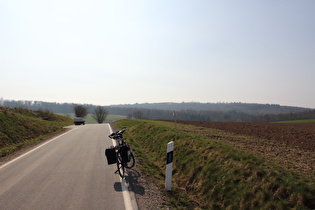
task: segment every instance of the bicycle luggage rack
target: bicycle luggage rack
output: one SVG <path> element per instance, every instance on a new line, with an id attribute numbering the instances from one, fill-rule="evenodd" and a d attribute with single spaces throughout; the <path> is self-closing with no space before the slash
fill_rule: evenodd
<path id="1" fill-rule="evenodd" d="M 125 163 L 129 162 L 128 153 L 129 149 L 130 150 L 128 146 L 114 146 L 116 147 L 111 147 L 106 149 L 105 152 L 106 158 L 107 156 L 107 161 L 108 165 L 109 165 L 117 163 L 117 156 L 116 151 L 117 153 L 118 151 L 122 158 L 122 162 Z"/>

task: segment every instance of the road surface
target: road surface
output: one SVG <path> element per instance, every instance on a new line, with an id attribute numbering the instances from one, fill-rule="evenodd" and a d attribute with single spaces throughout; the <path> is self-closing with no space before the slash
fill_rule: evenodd
<path id="1" fill-rule="evenodd" d="M 110 131 L 108 124 L 95 125 L 73 126 L 74 129 L 46 143 L 40 147 L 0 167 L 0 210 L 11 209 L 98 209 L 128 209 L 124 201 L 124 187 L 121 186 L 121 180 L 118 174 L 114 174 L 117 165 L 107 165 L 106 158 L 103 151 L 113 143 L 108 137 Z"/>

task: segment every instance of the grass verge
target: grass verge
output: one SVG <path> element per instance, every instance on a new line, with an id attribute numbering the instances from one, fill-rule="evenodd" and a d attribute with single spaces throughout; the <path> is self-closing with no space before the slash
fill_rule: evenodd
<path id="1" fill-rule="evenodd" d="M 304 177 L 300 174 L 284 169 L 276 164 L 239 150 L 210 137 L 206 138 L 195 133 L 186 131 L 193 129 L 193 126 L 186 127 L 182 124 L 175 134 L 173 123 L 157 121 L 141 120 L 121 120 L 114 123 L 117 128 L 128 127 L 128 131 L 125 135 L 128 142 L 131 146 L 140 162 L 140 169 L 164 190 L 166 155 L 166 146 L 169 141 L 174 141 L 174 150 L 173 179 L 172 190 L 169 194 L 171 204 L 174 208 L 187 209 L 199 208 L 204 209 L 285 209 L 291 208 L 300 209 L 315 209 L 315 194 L 314 179 Z M 215 130 L 211 129 L 203 128 L 207 132 L 213 132 L 208 136 L 214 136 L 218 135 Z"/>
<path id="2" fill-rule="evenodd" d="M 2 157 L 11 154 L 16 151 L 29 146 L 51 136 L 63 131 L 63 127 L 74 123 L 71 119 L 48 112 L 44 111 L 35 111 L 19 108 L 14 108 L 0 107 L 0 157 Z"/>

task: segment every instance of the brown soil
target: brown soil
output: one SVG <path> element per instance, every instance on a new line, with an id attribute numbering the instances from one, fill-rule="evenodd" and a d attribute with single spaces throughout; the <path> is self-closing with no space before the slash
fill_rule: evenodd
<path id="1" fill-rule="evenodd" d="M 229 132 L 251 136 L 252 136 L 264 139 L 273 140 L 279 143 L 292 146 L 296 146 L 304 150 L 311 151 L 315 151 L 315 123 L 243 123 L 221 122 L 211 122 L 183 121 L 179 121 L 179 123 L 186 124 L 222 130 Z"/>
<path id="2" fill-rule="evenodd" d="M 288 124 L 284 123 L 279 124 L 277 123 L 243 123 L 221 122 L 207 122 L 185 121 L 177 121 L 179 123 L 220 130 L 231 133 L 237 134 L 237 136 L 230 135 L 215 135 L 211 132 L 196 128 L 187 132 L 194 132 L 205 136 L 210 139 L 214 139 L 223 142 L 243 151 L 245 151 L 257 155 L 270 161 L 276 163 L 285 168 L 306 176 L 314 180 L 315 174 L 315 123 L 292 123 Z"/>

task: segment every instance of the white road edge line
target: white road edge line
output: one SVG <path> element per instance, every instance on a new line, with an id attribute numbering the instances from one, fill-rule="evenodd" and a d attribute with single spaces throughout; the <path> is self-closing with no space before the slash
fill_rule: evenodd
<path id="1" fill-rule="evenodd" d="M 38 146 L 31 150 L 26 153 L 25 153 L 10 161 L 1 166 L 0 165 L 0 169 L 1 169 L 10 164 L 11 164 L 16 161 L 27 155 L 36 150 L 53 141 L 73 131 L 79 128 L 75 128 L 73 129 L 72 129 L 60 135 L 59 135 L 52 139 Z"/>
<path id="2" fill-rule="evenodd" d="M 125 207 L 126 210 L 138 210 L 138 208 L 134 194 L 133 193 L 135 192 L 131 192 L 129 191 L 127 186 L 126 185 L 126 181 L 119 176 L 121 183 L 121 185 L 123 196 Z M 109 123 L 108 124 L 110 133 L 113 133 L 113 131 Z M 111 139 L 114 146 L 116 146 L 116 140 Z M 131 197 L 133 198 L 132 200 Z M 132 194 L 132 196 L 130 195 Z"/>

